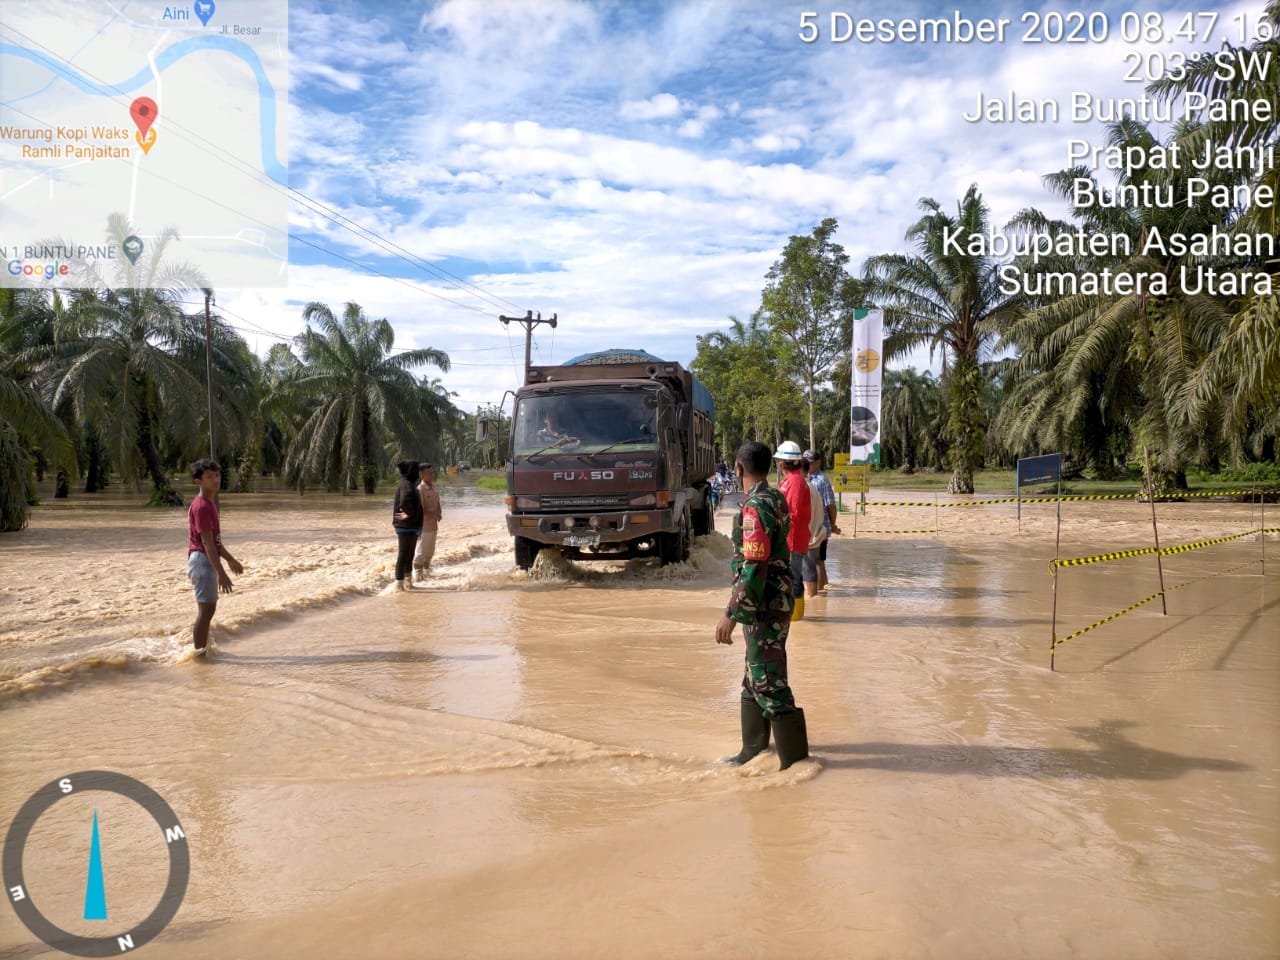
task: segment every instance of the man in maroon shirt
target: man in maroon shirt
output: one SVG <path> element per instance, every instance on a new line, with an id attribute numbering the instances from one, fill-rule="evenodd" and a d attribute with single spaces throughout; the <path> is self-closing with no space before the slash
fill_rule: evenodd
<path id="1" fill-rule="evenodd" d="M 791 557 L 795 599 L 791 619 L 795 621 L 803 618 L 804 606 L 803 567 L 809 548 L 809 532 L 811 513 L 811 495 L 805 477 L 805 471 L 800 448 L 795 442 L 787 440 L 780 444 L 774 455 L 783 476 L 778 488 L 786 500 L 790 511 L 791 523 L 788 541 Z"/>
<path id="2" fill-rule="evenodd" d="M 243 566 L 222 546 L 218 511 L 215 499 L 221 483 L 220 466 L 214 460 L 202 459 L 192 463 L 191 470 L 200 492 L 191 501 L 188 517 L 188 576 L 194 586 L 198 612 L 193 627 L 194 648 L 200 653 L 206 649 L 210 627 L 216 608 L 219 589 L 224 593 L 232 592 L 232 583 L 222 564 L 222 558 L 236 575 L 243 573 Z"/>

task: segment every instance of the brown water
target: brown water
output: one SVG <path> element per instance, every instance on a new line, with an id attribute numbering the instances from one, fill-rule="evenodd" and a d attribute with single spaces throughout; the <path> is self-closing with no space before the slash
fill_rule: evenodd
<path id="1" fill-rule="evenodd" d="M 779 775 L 771 752 L 739 770 L 711 762 L 737 749 L 737 690 L 743 646 L 717 647 L 711 633 L 726 595 L 728 543 L 721 535 L 700 542 L 690 564 L 661 570 L 645 562 L 590 567 L 543 556 L 530 576 L 513 569 L 498 505 L 482 496 L 447 502 L 436 576 L 426 590 L 386 594 L 394 546 L 383 527 L 384 501 L 264 496 L 227 499 L 223 537 L 247 570 L 220 605 L 210 663 L 183 655 L 192 603 L 182 568 L 182 514 L 122 506 L 42 508 L 29 531 L 0 540 L 0 821 L 49 780 L 83 769 L 114 769 L 146 781 L 170 802 L 191 839 L 192 881 L 180 914 L 145 954 L 157 957 L 908 957 L 1234 958 L 1280 956 L 1280 677 L 1280 541 L 1251 538 L 1164 559 L 1169 615 L 1155 601 L 1062 645 L 1048 670 L 1054 523 L 1043 506 L 1034 514 L 942 512 L 940 537 L 838 536 L 831 547 L 832 588 L 791 631 L 791 682 L 807 714 L 813 759 Z M 66 799 L 38 822 L 25 861 L 33 896 L 54 922 L 93 936 L 128 927 L 156 903 L 164 857 L 137 806 L 102 795 Z M 1060 636 L 1155 592 L 1153 557 L 1064 569 L 1057 594 Z M 1063 557 L 1142 545 L 1152 532 L 1146 506 L 1100 504 L 1065 512 Z M 1163 543 L 1250 530 L 1254 507 L 1205 503 L 1161 506 Z M 99 810 L 111 922 L 80 920 L 89 820 Z M 0 958 L 52 955 L 0 907 Z M 916 526 L 912 517 L 882 512 L 860 529 Z"/>

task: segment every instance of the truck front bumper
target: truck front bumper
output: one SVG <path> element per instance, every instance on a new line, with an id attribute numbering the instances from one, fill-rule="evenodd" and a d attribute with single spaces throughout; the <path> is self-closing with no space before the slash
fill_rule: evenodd
<path id="1" fill-rule="evenodd" d="M 633 511 L 611 511 L 552 514 L 532 513 L 506 515 L 509 534 L 547 545 L 574 547 L 597 546 L 601 544 L 622 544 L 675 531 L 673 516 L 669 509 L 650 509 Z"/>

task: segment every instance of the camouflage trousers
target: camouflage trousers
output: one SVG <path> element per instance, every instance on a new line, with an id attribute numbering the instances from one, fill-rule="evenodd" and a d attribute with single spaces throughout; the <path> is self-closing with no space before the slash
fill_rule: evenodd
<path id="1" fill-rule="evenodd" d="M 795 710 L 795 700 L 788 683 L 785 645 L 790 625 L 790 603 L 786 610 L 770 611 L 763 619 L 751 624 L 743 624 L 746 652 L 746 666 L 743 681 L 743 699 L 754 699 L 760 706 L 766 717 L 772 718 Z"/>

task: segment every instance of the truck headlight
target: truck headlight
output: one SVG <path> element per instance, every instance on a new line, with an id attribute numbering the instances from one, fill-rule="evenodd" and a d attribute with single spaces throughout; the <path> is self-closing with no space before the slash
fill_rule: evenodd
<path id="1" fill-rule="evenodd" d="M 631 496 L 628 504 L 633 507 L 651 507 L 656 506 L 656 496 L 652 493 L 647 494 Z"/>

